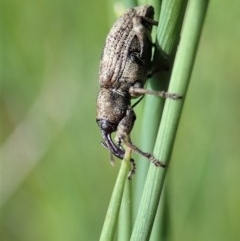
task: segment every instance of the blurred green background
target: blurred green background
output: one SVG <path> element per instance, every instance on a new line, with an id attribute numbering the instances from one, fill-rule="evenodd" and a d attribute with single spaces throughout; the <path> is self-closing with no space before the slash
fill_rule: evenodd
<path id="1" fill-rule="evenodd" d="M 3 241 L 82 240 L 98 240 L 120 162 L 113 169 L 109 163 L 109 154 L 100 144 L 101 138 L 95 120 L 95 104 L 98 87 L 97 77 L 99 60 L 105 38 L 113 19 L 111 1 L 97 0 L 80 1 L 72 0 L 49 1 L 43 0 L 2 0 L 1 5 L 1 201 L 1 223 L 0 236 Z M 191 81 L 175 144 L 171 165 L 167 176 L 166 185 L 169 191 L 170 229 L 170 240 L 230 240 L 234 241 L 240 239 L 240 177 L 239 173 L 240 167 L 240 65 L 238 48 L 240 41 L 239 12 L 240 6 L 239 0 L 225 1 L 212 0 L 210 2 Z M 137 137 L 136 127 L 133 134 Z"/>

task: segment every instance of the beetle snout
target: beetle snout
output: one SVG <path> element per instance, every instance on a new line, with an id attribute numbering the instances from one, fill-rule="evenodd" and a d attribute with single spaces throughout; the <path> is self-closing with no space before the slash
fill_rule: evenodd
<path id="1" fill-rule="evenodd" d="M 109 149 L 112 154 L 121 159 L 123 159 L 125 152 L 125 151 L 114 143 L 111 137 L 111 133 L 117 130 L 117 125 L 106 120 L 102 119 L 101 120 L 97 120 L 98 125 L 101 130 L 102 134 L 103 140 L 102 144 L 108 149 Z"/>

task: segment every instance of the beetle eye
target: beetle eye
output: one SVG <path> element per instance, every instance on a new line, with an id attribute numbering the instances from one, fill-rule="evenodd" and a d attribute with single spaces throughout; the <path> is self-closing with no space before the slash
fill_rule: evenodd
<path id="1" fill-rule="evenodd" d="M 110 122 L 106 120 L 97 120 L 98 125 L 100 129 L 109 133 L 111 133 L 115 131 L 116 131 L 117 127 L 116 124 Z"/>

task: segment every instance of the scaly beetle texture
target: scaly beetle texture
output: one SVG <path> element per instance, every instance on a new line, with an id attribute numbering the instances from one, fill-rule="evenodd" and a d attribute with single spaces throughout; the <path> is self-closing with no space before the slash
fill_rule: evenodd
<path id="1" fill-rule="evenodd" d="M 145 94 L 150 94 L 157 95 L 164 98 L 168 97 L 174 99 L 180 98 L 177 94 L 172 94 L 162 91 L 161 92 L 144 89 L 144 85 L 148 77 L 151 73 L 152 62 L 151 61 L 153 44 L 151 38 L 152 26 L 158 23 L 153 20 L 154 14 L 154 7 L 147 5 L 131 8 L 116 21 L 107 37 L 100 64 L 99 73 L 99 79 L 100 89 L 97 100 L 97 111 L 96 120 L 101 131 L 103 140 L 102 143 L 111 153 L 111 160 L 113 155 L 123 160 L 125 154 L 125 150 L 122 146 L 123 143 L 134 151 L 146 157 L 157 166 L 165 166 L 151 154 L 143 152 L 131 142 L 130 133 L 133 127 L 136 117 L 130 99 L 142 96 Z M 132 167 L 129 177 L 135 172 L 135 164 L 133 159 L 131 159 Z M 116 131 L 115 141 L 113 141 L 111 134 Z"/>

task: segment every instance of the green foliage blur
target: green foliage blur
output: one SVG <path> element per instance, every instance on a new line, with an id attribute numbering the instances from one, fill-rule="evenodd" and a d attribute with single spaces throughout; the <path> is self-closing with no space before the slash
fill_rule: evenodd
<path id="1" fill-rule="evenodd" d="M 117 159 L 114 169 L 109 163 L 109 154 L 100 144 L 101 137 L 95 121 L 95 103 L 98 90 L 98 65 L 105 38 L 113 20 L 113 7 L 108 1 L 100 0 L 77 1 L 73 0 L 50 1 L 42 0 L 3 0 L 1 4 L 1 133 L 1 191 L 0 195 L 1 221 L 0 238 L 5 241 L 35 241 L 98 240 L 120 162 Z M 188 93 L 185 99 L 185 104 L 166 181 L 170 214 L 169 219 L 170 241 L 189 240 L 234 241 L 240 239 L 240 187 L 240 127 L 240 67 L 238 46 L 240 41 L 239 16 L 240 3 L 236 0 L 230 2 L 213 0 L 210 2 Z M 135 127 L 134 136 L 138 134 Z"/>

